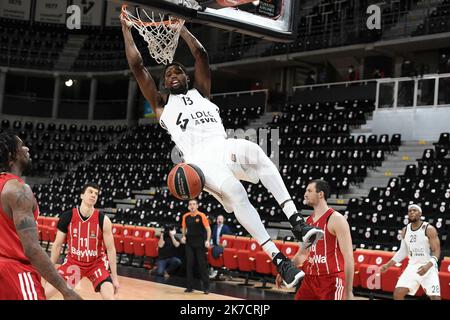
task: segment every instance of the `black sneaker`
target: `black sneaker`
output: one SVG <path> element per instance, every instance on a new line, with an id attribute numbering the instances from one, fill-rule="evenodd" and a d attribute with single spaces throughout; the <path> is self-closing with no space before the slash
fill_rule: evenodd
<path id="1" fill-rule="evenodd" d="M 289 259 L 280 252 L 273 258 L 273 263 L 276 265 L 278 273 L 279 273 L 283 280 L 284 285 L 288 288 L 290 288 L 294 286 L 305 276 L 304 272 L 295 267 L 291 260 Z"/>
<path id="2" fill-rule="evenodd" d="M 293 226 L 292 231 L 294 235 L 299 241 L 303 243 L 303 248 L 306 249 L 312 246 L 318 241 L 324 237 L 324 231 L 319 228 L 314 227 L 306 224 L 304 220 L 299 214 L 294 214 L 289 220 Z"/>
<path id="3" fill-rule="evenodd" d="M 189 288 L 188 288 L 184 290 L 185 293 L 189 293 L 193 292 L 193 289 Z"/>

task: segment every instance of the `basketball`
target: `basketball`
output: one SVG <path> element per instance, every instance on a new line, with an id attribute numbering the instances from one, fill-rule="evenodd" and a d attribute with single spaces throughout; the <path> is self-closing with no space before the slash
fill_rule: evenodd
<path id="1" fill-rule="evenodd" d="M 169 190 L 173 196 L 181 200 L 190 200 L 195 198 L 199 196 L 204 187 L 205 182 L 205 178 L 203 172 L 196 166 L 192 164 L 181 163 L 172 168 L 169 174 L 167 183 Z"/>

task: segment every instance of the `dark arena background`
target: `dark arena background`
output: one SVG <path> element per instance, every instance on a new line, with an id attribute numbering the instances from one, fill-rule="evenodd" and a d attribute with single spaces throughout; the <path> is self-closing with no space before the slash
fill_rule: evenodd
<path id="1" fill-rule="evenodd" d="M 441 252 L 437 264 L 442 300 L 450 300 L 450 19 L 450 0 L 321 0 L 235 1 L 234 7 L 223 7 L 227 1 L 200 1 L 194 8 L 191 1 L 142 1 L 128 1 L 128 10 L 134 14 L 135 9 L 174 15 L 186 20 L 185 25 L 208 51 L 212 82 L 211 101 L 219 107 L 222 120 L 230 139 L 243 138 L 257 142 L 275 163 L 291 196 L 306 219 L 314 210 L 302 202 L 309 180 L 323 179 L 329 182 L 332 191 L 327 204 L 343 215 L 349 224 L 353 247 L 354 267 L 353 294 L 357 300 L 391 300 L 399 277 L 408 265 L 407 259 L 380 274 L 379 268 L 391 259 L 400 246 L 402 229 L 408 224 L 408 206 L 414 203 L 421 207 L 423 220 L 437 229 Z M 277 272 L 269 257 L 238 221 L 233 213 L 227 213 L 216 199 L 204 190 L 198 198 L 200 211 L 206 215 L 211 226 L 221 214 L 233 234 L 221 236 L 224 251 L 215 258 L 210 247 L 207 254 L 210 289 L 208 296 L 204 294 L 196 271 L 194 292 L 186 294 L 186 271 L 183 244 L 175 252 L 183 263 L 176 271 L 164 276 L 157 276 L 158 244 L 162 230 L 170 224 L 181 239 L 182 216 L 188 211 L 188 203 L 172 196 L 167 187 L 167 176 L 179 155 L 169 134 L 158 123 L 149 102 L 144 97 L 127 62 L 120 18 L 123 1 L 85 0 L 1 0 L 0 8 L 0 132 L 14 132 L 30 149 L 31 164 L 23 177 L 34 193 L 40 208 L 38 227 L 40 245 L 50 256 L 60 214 L 80 204 L 81 187 L 88 182 L 97 183 L 101 189 L 96 207 L 110 218 L 116 251 L 120 288 L 116 296 L 118 300 L 253 300 L 251 304 L 263 306 L 277 300 L 293 300 L 297 288 L 276 288 L 275 281 Z M 283 211 L 261 182 L 254 184 L 243 182 L 250 201 L 257 210 L 266 229 L 279 250 L 291 259 L 299 249 L 299 244 Z M 159 87 L 163 86 L 163 67 L 151 57 L 143 37 L 133 28 L 133 37 L 145 65 Z M 180 38 L 174 59 L 184 65 L 193 81 L 194 60 L 185 42 Z M 86 278 L 75 289 L 85 300 L 102 299 Z M 421 287 L 409 300 L 429 300 Z M 61 250 L 60 265 L 68 251 L 66 243 Z M 63 299 L 58 293 L 52 299 Z M 182 315 L 181 305 L 175 311 Z"/>

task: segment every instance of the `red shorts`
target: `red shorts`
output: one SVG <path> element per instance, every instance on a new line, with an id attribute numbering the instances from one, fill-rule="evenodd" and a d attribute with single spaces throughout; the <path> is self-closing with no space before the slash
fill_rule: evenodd
<path id="1" fill-rule="evenodd" d="M 33 266 L 23 264 L 15 260 L 0 258 L 0 300 L 46 300 L 44 289 L 41 284 L 41 277 L 34 268 Z"/>
<path id="2" fill-rule="evenodd" d="M 68 285 L 72 288 L 76 286 L 83 277 L 87 277 L 93 285 L 95 292 L 99 292 L 101 284 L 105 282 L 112 282 L 111 277 L 110 279 L 109 262 L 106 256 L 98 259 L 92 263 L 84 264 L 73 260 L 67 257 L 62 265 L 58 268 L 58 272 L 60 273 L 62 277 L 66 279 Z"/>
<path id="3" fill-rule="evenodd" d="M 314 276 L 306 275 L 303 279 L 300 287 L 295 296 L 295 300 L 341 300 L 345 299 L 345 292 L 346 288 L 345 279 L 345 272 L 320 276 Z"/>

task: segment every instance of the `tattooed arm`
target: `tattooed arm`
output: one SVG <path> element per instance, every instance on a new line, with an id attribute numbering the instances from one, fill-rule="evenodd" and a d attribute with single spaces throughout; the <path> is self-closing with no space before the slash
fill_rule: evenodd
<path id="1" fill-rule="evenodd" d="M 9 180 L 5 186 L 2 193 L 2 201 L 12 215 L 13 220 L 25 254 L 37 271 L 63 295 L 64 299 L 81 299 L 81 297 L 68 287 L 63 279 L 56 270 L 47 254 L 40 245 L 38 238 L 37 224 L 33 215 L 33 209 L 36 205 L 34 196 L 29 185 L 19 183 L 17 180 Z"/>

